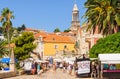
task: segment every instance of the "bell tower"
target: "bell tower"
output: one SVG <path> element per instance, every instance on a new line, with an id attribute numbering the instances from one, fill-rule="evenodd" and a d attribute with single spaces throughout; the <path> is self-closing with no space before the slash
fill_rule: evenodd
<path id="1" fill-rule="evenodd" d="M 79 11 L 75 0 L 74 6 L 72 12 L 72 18 L 71 27 L 69 29 L 72 31 L 77 31 L 77 27 L 80 26 L 79 15 Z"/>

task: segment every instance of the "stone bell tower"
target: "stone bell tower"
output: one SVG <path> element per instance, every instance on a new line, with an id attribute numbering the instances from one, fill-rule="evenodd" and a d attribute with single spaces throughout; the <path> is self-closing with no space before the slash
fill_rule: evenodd
<path id="1" fill-rule="evenodd" d="M 74 6 L 72 12 L 72 18 L 71 27 L 69 29 L 72 31 L 77 31 L 77 27 L 80 27 L 79 15 L 79 11 L 75 0 Z"/>

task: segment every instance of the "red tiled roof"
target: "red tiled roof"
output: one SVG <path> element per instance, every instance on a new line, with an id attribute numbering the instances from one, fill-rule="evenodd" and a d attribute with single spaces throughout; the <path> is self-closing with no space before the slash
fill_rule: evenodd
<path id="1" fill-rule="evenodd" d="M 62 36 L 54 34 L 56 33 L 49 34 L 51 33 L 39 33 L 35 35 L 35 38 L 39 38 L 37 37 L 42 36 L 44 42 L 58 42 L 61 43 L 59 42 L 64 43 L 74 43 L 73 39 L 67 36 Z"/>
<path id="2" fill-rule="evenodd" d="M 69 38 L 71 37 L 65 36 L 53 35 L 48 35 L 45 39 L 44 37 L 44 41 L 47 42 L 58 42 L 69 43 L 73 43 L 75 42 L 71 39 Z"/>
<path id="3" fill-rule="evenodd" d="M 39 30 L 31 28 L 25 28 L 24 32 L 25 31 L 34 32 L 38 32 Z"/>
<path id="4" fill-rule="evenodd" d="M 43 32 L 39 32 L 41 33 L 38 33 L 34 35 L 35 39 L 36 39 L 41 36 L 43 37 L 47 37 L 45 36 L 49 33 Z"/>
<path id="5" fill-rule="evenodd" d="M 25 28 L 25 31 L 35 31 L 35 29 L 31 28 Z"/>

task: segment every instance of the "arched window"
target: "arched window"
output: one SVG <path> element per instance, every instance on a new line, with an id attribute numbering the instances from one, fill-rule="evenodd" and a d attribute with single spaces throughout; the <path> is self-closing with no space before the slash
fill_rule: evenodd
<path id="1" fill-rule="evenodd" d="M 67 47 L 67 45 L 64 45 L 64 49 L 68 48 Z"/>

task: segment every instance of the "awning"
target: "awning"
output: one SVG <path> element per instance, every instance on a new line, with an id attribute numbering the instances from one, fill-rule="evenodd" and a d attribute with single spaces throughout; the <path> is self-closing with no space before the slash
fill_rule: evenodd
<path id="1" fill-rule="evenodd" d="M 10 58 L 2 58 L 0 61 L 2 63 L 9 63 L 10 62 Z"/>
<path id="2" fill-rule="evenodd" d="M 10 58 L 1 58 L 0 61 L 0 63 L 10 63 Z M 19 60 L 15 59 L 15 63 L 16 62 Z"/>
<path id="3" fill-rule="evenodd" d="M 43 60 L 35 60 L 35 62 L 42 63 L 47 63 L 49 61 Z"/>
<path id="4" fill-rule="evenodd" d="M 100 63 L 107 64 L 120 64 L 120 54 L 99 54 L 98 59 L 102 62 Z"/>

